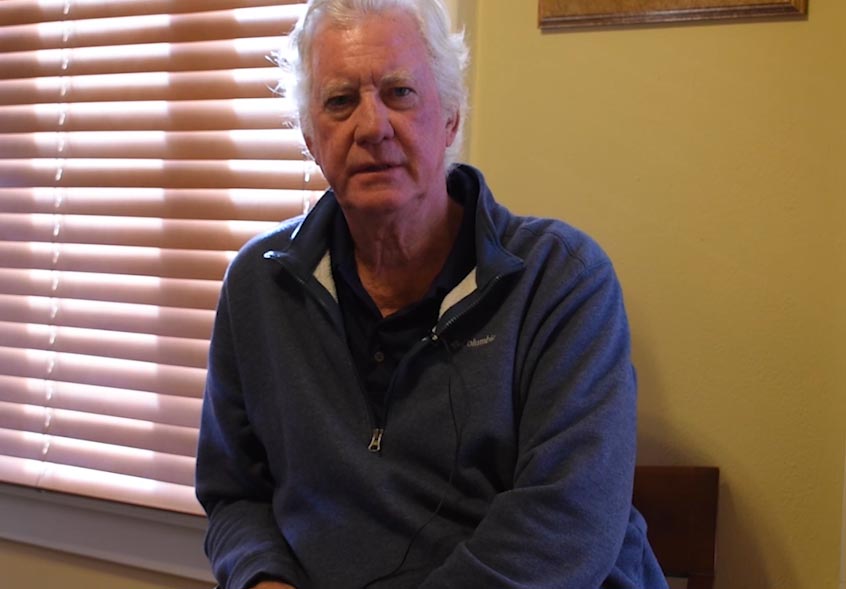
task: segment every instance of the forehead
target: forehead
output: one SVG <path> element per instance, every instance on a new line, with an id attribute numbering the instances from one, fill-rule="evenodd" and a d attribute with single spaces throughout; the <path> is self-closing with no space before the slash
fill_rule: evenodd
<path id="1" fill-rule="evenodd" d="M 378 81 L 386 77 L 407 76 L 416 77 L 427 74 L 431 68 L 428 49 L 417 24 L 412 16 L 403 11 L 392 10 L 358 18 L 350 24 L 341 25 L 330 22 L 322 23 L 315 32 L 311 58 L 312 74 L 316 87 L 330 80 L 361 81 Z"/>

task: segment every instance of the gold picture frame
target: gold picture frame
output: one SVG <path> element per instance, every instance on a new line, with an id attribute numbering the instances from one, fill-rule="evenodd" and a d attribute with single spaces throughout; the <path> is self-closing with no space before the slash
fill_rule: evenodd
<path id="1" fill-rule="evenodd" d="M 689 22 L 737 19 L 801 18 L 807 14 L 808 0 L 538 0 L 539 28 L 547 30 L 607 26 L 623 26 L 643 24 Z"/>

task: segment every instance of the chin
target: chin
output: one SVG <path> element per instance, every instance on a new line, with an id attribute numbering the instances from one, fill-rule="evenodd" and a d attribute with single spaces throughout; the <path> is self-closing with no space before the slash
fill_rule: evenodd
<path id="1" fill-rule="evenodd" d="M 344 210 L 352 210 L 374 214 L 381 214 L 394 212 L 400 210 L 411 201 L 408 194 L 395 191 L 376 191 L 372 192 L 353 194 L 344 199 L 339 199 L 339 202 Z"/>
<path id="2" fill-rule="evenodd" d="M 348 188 L 343 196 L 338 196 L 338 200 L 344 210 L 353 210 L 377 214 L 391 212 L 401 209 L 415 200 L 415 195 L 419 192 L 414 187 L 389 183 Z"/>

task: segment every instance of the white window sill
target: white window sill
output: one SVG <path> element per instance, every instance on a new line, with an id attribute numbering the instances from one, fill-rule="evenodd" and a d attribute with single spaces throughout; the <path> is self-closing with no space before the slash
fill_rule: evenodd
<path id="1" fill-rule="evenodd" d="M 175 513 L 4 484 L 0 484 L 0 538 L 169 574 L 214 583 L 203 549 L 206 521 L 202 517 Z"/>

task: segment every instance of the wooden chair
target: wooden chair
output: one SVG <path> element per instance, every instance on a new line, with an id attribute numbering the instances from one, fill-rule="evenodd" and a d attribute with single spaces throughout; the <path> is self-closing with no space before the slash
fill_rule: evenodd
<path id="1" fill-rule="evenodd" d="M 719 476 L 719 469 L 714 467 L 669 466 L 636 466 L 633 503 L 646 520 L 648 539 L 667 577 L 686 577 L 688 589 L 712 589 L 715 575 L 715 545 Z"/>

